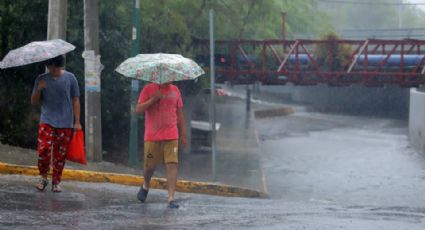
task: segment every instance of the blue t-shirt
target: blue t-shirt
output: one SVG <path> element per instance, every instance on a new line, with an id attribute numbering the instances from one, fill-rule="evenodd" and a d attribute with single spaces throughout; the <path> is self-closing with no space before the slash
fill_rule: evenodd
<path id="1" fill-rule="evenodd" d="M 74 120 L 73 108 L 72 99 L 80 96 L 79 86 L 76 77 L 71 73 L 64 70 L 64 74 L 59 77 L 55 79 L 48 73 L 43 74 L 38 76 L 34 83 L 33 93 L 35 92 L 38 86 L 38 82 L 42 79 L 46 81 L 47 87 L 41 91 L 41 112 L 40 123 L 45 123 L 50 125 L 55 128 L 73 128 Z"/>

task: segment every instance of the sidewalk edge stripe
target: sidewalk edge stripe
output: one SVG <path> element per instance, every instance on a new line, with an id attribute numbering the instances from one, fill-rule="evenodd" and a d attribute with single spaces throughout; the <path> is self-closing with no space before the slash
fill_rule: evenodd
<path id="1" fill-rule="evenodd" d="M 233 186 L 214 183 L 182 180 L 178 180 L 176 187 L 177 192 L 194 193 L 212 195 L 231 197 L 263 198 L 268 197 L 266 193 L 250 189 Z M 96 182 L 100 183 L 105 182 L 134 186 L 140 186 L 143 182 L 143 177 L 127 174 L 123 174 L 100 172 L 69 169 L 64 169 L 62 176 L 62 180 L 72 180 L 86 182 Z M 26 166 L 10 164 L 0 162 L 0 174 L 15 174 L 33 176 L 39 175 L 38 168 L 33 166 Z M 155 189 L 166 189 L 167 187 L 166 179 L 162 178 L 151 178 L 151 187 Z"/>

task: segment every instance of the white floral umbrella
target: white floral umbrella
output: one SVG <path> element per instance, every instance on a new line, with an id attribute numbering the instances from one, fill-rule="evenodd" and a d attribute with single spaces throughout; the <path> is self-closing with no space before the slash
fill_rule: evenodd
<path id="1" fill-rule="evenodd" d="M 44 61 L 55 57 L 69 52 L 75 49 L 75 46 L 67 42 L 60 39 L 52 39 L 54 40 L 32 42 L 26 45 L 16 49 L 10 51 L 3 59 L 0 63 L 0 68 L 4 69 L 7 68 L 25 65 L 38 62 Z"/>
<path id="2" fill-rule="evenodd" d="M 134 57 L 127 59 L 116 68 L 116 71 L 125 76 L 128 77 L 160 84 L 170 82 L 195 79 L 204 73 L 203 69 L 195 62 L 178 54 L 172 54 L 159 53 L 155 54 L 140 54 Z"/>

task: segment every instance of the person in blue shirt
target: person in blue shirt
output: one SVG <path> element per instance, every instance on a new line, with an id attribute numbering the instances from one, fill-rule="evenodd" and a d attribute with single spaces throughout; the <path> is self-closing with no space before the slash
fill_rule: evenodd
<path id="1" fill-rule="evenodd" d="M 35 187 L 40 191 L 44 191 L 48 184 L 48 180 L 47 175 L 50 169 L 50 165 L 52 162 L 52 192 L 61 192 L 60 185 L 62 172 L 65 165 L 66 156 L 73 133 L 74 129 L 81 129 L 80 118 L 80 102 L 79 98 L 80 94 L 78 83 L 76 77 L 72 73 L 65 71 L 64 66 L 65 61 L 63 56 L 61 55 L 46 61 L 47 73 L 41 74 L 36 78 L 31 98 L 32 105 L 41 105 L 41 112 L 37 143 L 38 157 L 38 166 L 40 177 L 41 177 Z"/>

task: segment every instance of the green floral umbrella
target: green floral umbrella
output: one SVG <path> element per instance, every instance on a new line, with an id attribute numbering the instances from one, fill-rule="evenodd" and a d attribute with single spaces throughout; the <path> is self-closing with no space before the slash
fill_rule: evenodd
<path id="1" fill-rule="evenodd" d="M 205 73 L 199 65 L 192 60 L 177 54 L 169 54 L 160 53 L 156 54 L 140 54 L 134 57 L 127 59 L 116 68 L 116 71 L 124 76 L 132 78 L 160 84 L 170 82 L 194 79 Z"/>

